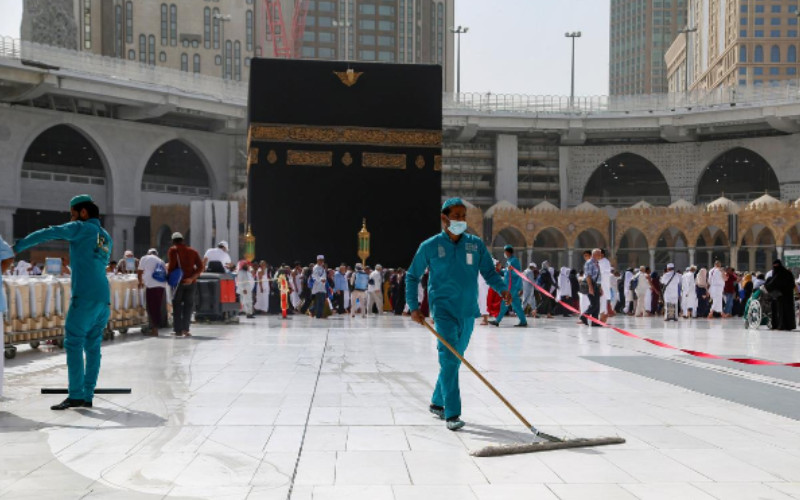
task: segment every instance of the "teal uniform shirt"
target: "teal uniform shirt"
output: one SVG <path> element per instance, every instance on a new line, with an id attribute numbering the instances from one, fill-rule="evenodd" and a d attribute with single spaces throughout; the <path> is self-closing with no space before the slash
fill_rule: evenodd
<path id="1" fill-rule="evenodd" d="M 52 240 L 65 240 L 69 242 L 72 297 L 85 299 L 106 304 L 110 304 L 110 289 L 106 271 L 112 250 L 112 240 L 108 233 L 102 228 L 98 219 L 90 219 L 86 221 L 74 221 L 58 226 L 54 226 L 36 231 L 16 242 L 14 249 L 18 253 L 44 242 Z"/>
<path id="2" fill-rule="evenodd" d="M 446 232 L 441 233 L 428 239 L 421 244 L 406 275 L 406 301 L 411 311 L 419 309 L 418 285 L 427 268 L 430 272 L 428 284 L 428 299 L 431 312 L 434 317 L 444 314 L 456 319 L 479 317 L 477 274 L 481 273 L 489 286 L 500 293 L 505 290 L 503 279 L 495 270 L 493 260 L 484 243 L 476 236 L 464 233 L 457 242 L 452 241 Z"/>
<path id="3" fill-rule="evenodd" d="M 511 267 L 522 273 L 520 261 L 513 255 L 507 259 L 507 272 L 508 276 L 506 280 L 510 280 L 510 288 L 507 281 L 506 285 L 513 296 L 514 292 L 518 292 L 522 287 L 522 281 L 518 274 L 511 269 Z"/>

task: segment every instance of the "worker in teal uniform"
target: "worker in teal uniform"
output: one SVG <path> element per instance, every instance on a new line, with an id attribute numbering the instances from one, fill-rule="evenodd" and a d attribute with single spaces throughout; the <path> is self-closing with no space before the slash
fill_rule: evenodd
<path id="1" fill-rule="evenodd" d="M 418 286 L 426 270 L 429 269 L 428 298 L 435 328 L 442 337 L 461 354 L 465 352 L 473 330 L 475 318 L 480 316 L 477 299 L 478 295 L 478 271 L 482 274 L 487 283 L 508 301 L 512 299 L 501 277 L 495 270 L 492 257 L 482 241 L 477 236 L 466 234 L 466 206 L 460 198 L 451 198 L 444 203 L 441 212 L 441 221 L 445 230 L 421 244 L 406 275 L 406 298 L 413 320 L 422 324 L 425 319 L 419 309 Z M 447 429 L 456 430 L 464 426 L 461 416 L 461 403 L 458 373 L 460 362 L 440 341 L 437 346 L 440 370 L 429 410 L 440 418 L 445 418 Z"/>
<path id="2" fill-rule="evenodd" d="M 69 383 L 68 398 L 58 405 L 52 406 L 51 410 L 63 410 L 76 407 L 92 407 L 93 396 L 100 368 L 102 334 L 107 325 L 110 312 L 110 288 L 106 273 L 112 249 L 112 237 L 102 228 L 99 218 L 99 209 L 90 196 L 85 194 L 73 197 L 70 203 L 71 222 L 39 230 L 16 242 L 13 250 L 18 253 L 41 243 L 53 240 L 65 240 L 69 242 L 72 297 L 65 324 L 64 346 L 66 351 Z"/>
<path id="3" fill-rule="evenodd" d="M 510 293 L 512 298 L 511 307 L 519 319 L 519 323 L 514 327 L 527 327 L 527 320 L 521 302 L 521 297 L 522 281 L 520 277 L 514 270 L 521 271 L 520 261 L 514 255 L 514 249 L 512 245 L 506 245 L 504 248 L 504 253 L 506 260 L 506 288 Z M 508 312 L 508 304 L 502 303 L 498 317 L 488 322 L 497 327 Z"/>

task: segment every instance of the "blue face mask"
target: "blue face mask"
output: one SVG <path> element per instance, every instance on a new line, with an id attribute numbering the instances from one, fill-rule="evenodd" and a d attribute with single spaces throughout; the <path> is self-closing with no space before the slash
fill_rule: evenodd
<path id="1" fill-rule="evenodd" d="M 452 221 L 451 219 L 448 229 L 451 233 L 457 236 L 463 234 L 467 229 L 467 223 L 464 221 Z"/>

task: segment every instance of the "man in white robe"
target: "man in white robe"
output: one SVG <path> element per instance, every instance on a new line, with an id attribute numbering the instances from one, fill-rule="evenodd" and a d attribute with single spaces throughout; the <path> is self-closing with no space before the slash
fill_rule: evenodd
<path id="1" fill-rule="evenodd" d="M 623 290 L 624 298 L 623 296 L 624 304 L 623 313 L 628 315 L 632 315 L 634 306 L 633 290 L 631 288 L 631 282 L 634 275 L 633 271 L 630 267 L 625 273 L 624 278 L 624 286 Z"/>
<path id="2" fill-rule="evenodd" d="M 600 253 L 602 257 L 598 260 L 598 264 L 600 271 L 601 297 L 600 298 L 600 312 L 599 321 L 606 322 L 609 315 L 614 315 L 613 311 L 610 310 L 611 290 L 611 262 L 607 259 L 605 250 L 601 249 Z"/>
<path id="3" fill-rule="evenodd" d="M 661 282 L 663 289 L 664 311 L 664 321 L 678 321 L 678 305 L 680 294 L 679 289 L 681 281 L 681 275 L 676 272 L 674 264 L 671 263 L 667 265 L 666 271 L 662 277 Z"/>
<path id="4" fill-rule="evenodd" d="M 712 301 L 711 308 L 708 318 L 719 317 L 723 314 L 723 304 L 724 286 L 726 277 L 720 261 L 715 261 L 715 266 L 710 270 L 708 278 L 709 284 L 709 293 Z"/>
<path id="5" fill-rule="evenodd" d="M 650 290 L 650 282 L 649 277 L 647 274 L 645 266 L 641 266 L 639 272 L 636 276 L 637 283 L 635 288 L 636 298 L 636 302 L 635 315 L 638 317 L 642 316 L 647 316 L 649 311 L 648 307 L 651 295 Z"/>
<path id="6" fill-rule="evenodd" d="M 684 318 L 696 317 L 697 303 L 697 297 L 695 285 L 695 277 L 696 267 L 692 266 L 686 269 L 686 271 L 682 277 L 681 286 L 681 304 L 682 314 Z"/>
<path id="7" fill-rule="evenodd" d="M 527 311 L 529 306 L 531 312 L 529 313 L 532 317 L 536 317 L 536 308 L 537 306 L 535 296 L 535 289 L 532 283 L 536 283 L 536 278 L 535 271 L 537 267 L 536 263 L 531 262 L 528 267 L 523 273 L 530 282 L 523 280 L 522 286 L 523 288 L 523 292 L 522 305 L 523 309 Z"/>

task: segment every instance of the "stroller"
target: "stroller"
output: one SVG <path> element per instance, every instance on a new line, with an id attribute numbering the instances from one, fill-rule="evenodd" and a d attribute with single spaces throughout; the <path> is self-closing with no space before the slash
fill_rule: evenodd
<path id="1" fill-rule="evenodd" d="M 767 292 L 762 287 L 754 291 L 746 304 L 744 317 L 745 321 L 745 327 L 751 329 L 757 329 L 761 326 L 766 326 L 771 329 L 771 298 Z"/>

